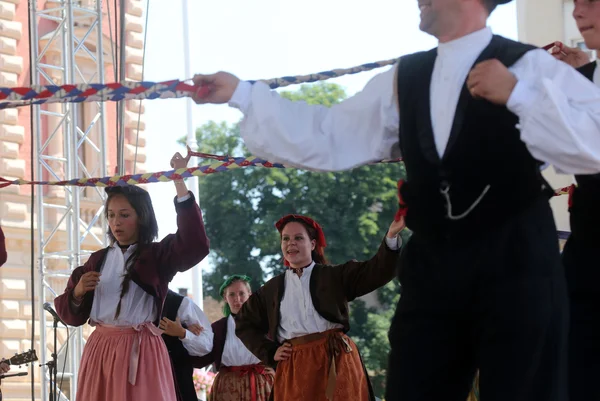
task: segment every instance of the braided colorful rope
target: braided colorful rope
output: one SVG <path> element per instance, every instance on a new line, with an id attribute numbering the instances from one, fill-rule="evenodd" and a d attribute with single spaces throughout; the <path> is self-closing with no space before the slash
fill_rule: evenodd
<path id="1" fill-rule="evenodd" d="M 36 105 L 50 103 L 106 101 L 118 101 L 136 99 L 146 99 L 191 97 L 198 92 L 199 96 L 203 91 L 207 91 L 208 87 L 200 87 L 177 80 L 158 82 L 139 82 L 127 81 L 118 83 L 65 85 L 59 86 L 53 85 L 9 88 L 0 86 L 0 109 L 12 108 L 29 105 Z M 273 89 L 301 83 L 310 83 L 367 71 L 395 64 L 397 59 L 383 61 L 370 63 L 350 68 L 319 72 L 314 74 L 276 78 L 261 81 L 266 83 Z"/>
<path id="2" fill-rule="evenodd" d="M 235 169 L 243 167 L 253 167 L 276 168 L 281 169 L 289 167 L 284 164 L 270 162 L 264 159 L 252 156 L 248 157 L 234 157 L 226 155 L 216 155 L 204 153 L 191 152 L 192 156 L 215 160 L 214 163 L 188 168 L 150 173 L 127 175 L 121 175 L 91 178 L 79 178 L 61 181 L 30 181 L 22 179 L 9 180 L 0 176 L 0 188 L 6 187 L 12 185 L 41 185 L 64 186 L 95 187 L 120 186 L 134 185 L 161 182 L 165 182 L 187 178 L 194 176 L 202 176 Z M 570 187 L 559 188 L 555 192 L 555 196 L 557 196 L 569 194 Z M 383 160 L 371 164 L 386 163 L 396 163 L 401 161 L 401 159 Z"/>
<path id="3" fill-rule="evenodd" d="M 388 60 L 364 64 L 355 67 L 343 69 L 336 69 L 328 71 L 319 72 L 314 74 L 295 76 L 276 78 L 261 81 L 267 83 L 271 89 L 274 89 L 292 85 L 322 81 L 346 75 L 350 75 L 368 71 L 379 68 L 393 65 L 400 59 L 397 58 Z M 248 81 L 252 83 L 257 81 Z"/>
<path id="4" fill-rule="evenodd" d="M 0 188 L 12 185 L 42 185 L 65 186 L 81 186 L 79 187 L 92 186 L 102 187 L 111 186 L 123 186 L 145 184 L 159 182 L 165 182 L 187 178 L 194 176 L 202 176 L 248 166 L 256 167 L 275 168 L 285 168 L 284 164 L 274 163 L 253 156 L 248 158 L 211 155 L 216 159 L 225 159 L 214 163 L 196 167 L 150 173 L 117 176 L 96 178 L 79 178 L 62 181 L 30 181 L 22 179 L 10 180 L 0 177 Z"/>
<path id="5" fill-rule="evenodd" d="M 53 86 L 55 85 L 9 88 L 0 88 L 0 109 L 48 103 L 82 102 L 103 101 L 116 101 L 136 99 L 176 98 L 192 96 L 199 88 L 178 80 L 159 82 L 134 82 L 130 81 L 117 83 L 99 84 L 88 84 Z"/>

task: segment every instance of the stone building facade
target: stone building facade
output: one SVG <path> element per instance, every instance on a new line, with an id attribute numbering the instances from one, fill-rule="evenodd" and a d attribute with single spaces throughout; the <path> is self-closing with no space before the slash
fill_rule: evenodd
<path id="1" fill-rule="evenodd" d="M 32 324 L 35 324 L 36 337 L 39 342 L 38 304 L 36 299 L 36 321 L 32 323 L 32 307 L 30 293 L 32 285 L 38 293 L 37 232 L 34 231 L 34 264 L 36 280 L 33 284 L 31 280 L 31 192 L 28 186 L 10 186 L 0 190 L 0 222 L 7 239 L 8 261 L 0 270 L 0 357 L 6 357 L 31 349 L 30 338 Z M 0 0 L 0 87 L 30 86 L 30 39 L 28 23 L 28 2 L 24 0 Z M 21 108 L 0 110 L 0 177 L 31 179 L 30 161 L 31 141 L 30 107 Z M 144 27 L 144 3 L 140 0 L 122 0 L 117 2 L 117 10 L 123 5 L 126 11 L 125 24 L 126 79 L 138 81 L 142 79 Z M 143 109 L 138 101 L 127 101 L 125 109 L 125 149 L 126 171 L 131 173 L 136 155 L 135 148 L 136 136 L 138 145 L 136 172 L 145 172 L 146 157 Z M 117 37 L 115 18 L 119 14 L 114 8 L 114 1 L 103 2 L 103 44 L 105 82 L 115 82 L 112 38 Z M 96 175 L 104 176 L 114 172 L 116 164 L 116 103 L 107 103 L 105 116 L 106 126 L 106 149 L 107 171 L 98 171 Z M 29 376 L 3 380 L 2 391 L 5 399 L 13 401 L 31 400 Z M 86 216 L 97 211 L 100 205 L 99 200 L 85 192 L 81 199 L 81 215 Z M 56 26 L 44 21 L 37 21 L 40 39 L 39 50 L 47 45 Z M 82 52 L 77 52 L 77 64 L 85 74 L 85 70 L 95 71 L 96 64 Z M 45 196 L 58 204 L 64 204 L 64 190 L 54 188 L 45 188 Z M 90 123 L 85 119 L 92 115 L 91 104 L 83 104 L 78 115 L 81 124 Z M 51 9 L 61 4 L 61 0 L 37 0 L 38 10 Z M 48 117 L 35 135 L 47 136 L 55 121 Z M 47 52 L 45 61 L 52 62 L 51 57 L 60 57 L 62 49 L 52 44 Z M 87 29 L 85 19 L 80 19 L 74 35 L 82 40 Z M 83 7 L 95 8 L 96 0 L 80 0 L 72 2 Z M 96 49 L 96 39 L 93 33 L 84 39 L 89 49 Z M 57 235 L 53 248 L 64 248 L 64 235 Z M 35 377 L 38 384 L 36 392 L 39 400 L 39 379 L 41 370 L 35 364 Z M 54 145 L 57 149 L 50 149 L 58 156 L 62 156 L 62 147 Z M 49 110 L 58 109 L 61 105 L 49 105 Z M 98 235 L 102 232 L 102 227 L 94 227 Z M 82 247 L 89 249 L 92 244 L 85 242 Z M 109 26 L 108 11 L 113 19 Z M 35 348 L 39 353 L 40 345 L 37 341 Z M 62 288 L 59 282 L 54 288 Z M 106 10 L 107 3 L 113 8 Z M 65 337 L 62 332 L 59 341 Z M 137 133 L 139 119 L 139 136 Z"/>

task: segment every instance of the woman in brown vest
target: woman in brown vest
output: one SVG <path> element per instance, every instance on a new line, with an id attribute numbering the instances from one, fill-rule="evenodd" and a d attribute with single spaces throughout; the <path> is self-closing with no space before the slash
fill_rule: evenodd
<path id="1" fill-rule="evenodd" d="M 213 364 L 218 373 L 214 380 L 209 398 L 210 401 L 267 401 L 271 394 L 275 373 L 272 368 L 267 367 L 248 350 L 235 334 L 235 324 L 234 317 L 251 295 L 250 277 L 243 275 L 232 275 L 220 286 L 220 294 L 226 302 L 223 310 L 225 317 L 213 323 L 212 328 L 214 335 L 212 352 L 204 357 L 198 358 L 195 367 L 200 368 Z"/>
<path id="2" fill-rule="evenodd" d="M 327 243 L 320 225 L 308 217 L 288 214 L 275 224 L 281 236 L 281 247 L 285 265 L 289 267 L 286 272 L 270 280 L 249 298 L 236 317 L 236 334 L 251 352 L 268 365 L 277 366 L 273 394 L 273 399 L 278 401 L 313 400 L 343 401 L 348 400 L 364 401 L 375 399 L 356 345 L 345 333 L 349 330 L 349 313 L 348 302 L 373 291 L 391 281 L 395 274 L 401 242 L 399 234 L 404 227 L 404 219 L 393 222 L 376 255 L 366 262 L 351 261 L 335 266 L 329 265 L 323 251 Z"/>

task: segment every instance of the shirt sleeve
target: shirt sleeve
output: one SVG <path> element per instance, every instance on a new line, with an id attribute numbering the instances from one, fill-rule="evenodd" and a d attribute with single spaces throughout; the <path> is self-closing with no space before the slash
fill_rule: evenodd
<path id="1" fill-rule="evenodd" d="M 304 102 L 286 100 L 261 81 L 252 85 L 248 82 L 240 82 L 230 101 L 230 106 L 240 109 L 244 115 L 241 125 L 241 135 L 248 149 L 255 155 L 271 161 L 315 171 L 342 171 L 391 157 L 393 147 L 399 142 L 399 116 L 394 86 L 395 67 L 372 78 L 362 91 L 330 108 L 320 105 L 310 105 Z"/>
<path id="2" fill-rule="evenodd" d="M 534 50 L 525 54 L 511 69 L 518 80 L 506 106 L 519 117 L 519 128 L 522 140 L 535 158 L 554 165 L 558 171 L 568 174 L 592 174 L 600 172 L 600 89 L 576 70 L 564 63 L 555 59 L 544 50 Z"/>
<path id="3" fill-rule="evenodd" d="M 180 203 L 184 202 L 192 197 L 191 196 L 189 193 L 180 198 L 177 198 L 177 202 Z"/>
<path id="4" fill-rule="evenodd" d="M 387 245 L 389 249 L 394 251 L 400 249 L 402 245 L 402 239 L 399 234 L 398 235 L 392 238 L 390 238 L 386 236 L 385 239 L 386 245 Z"/>
<path id="5" fill-rule="evenodd" d="M 199 324 L 204 329 L 200 335 L 195 335 L 187 329 L 186 332 L 186 336 L 181 340 L 184 347 L 191 356 L 204 356 L 211 352 L 213 347 L 213 338 L 214 336 L 210 322 L 202 310 L 193 302 L 189 298 L 184 298 L 178 310 L 178 316 L 182 324 L 190 325 L 193 324 Z"/>

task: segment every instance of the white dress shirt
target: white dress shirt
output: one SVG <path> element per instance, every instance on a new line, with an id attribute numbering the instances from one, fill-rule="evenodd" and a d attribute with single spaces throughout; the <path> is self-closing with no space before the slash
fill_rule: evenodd
<path id="1" fill-rule="evenodd" d="M 285 100 L 263 83 L 240 82 L 230 102 L 231 107 L 239 108 L 245 115 L 241 125 L 241 135 L 250 151 L 254 154 L 272 161 L 317 171 L 340 171 L 391 157 L 392 147 L 398 143 L 399 117 L 394 89 L 394 68 L 373 77 L 361 92 L 330 108 Z M 600 89 L 568 65 L 553 58 L 546 50 L 538 49 L 527 53 L 509 69 L 519 80 L 506 107 L 518 116 L 521 138 L 534 158 L 549 163 L 568 174 L 590 174 L 600 172 Z M 431 113 L 436 146 L 441 156 L 447 143 L 460 91 L 473 64 L 492 38 L 491 30 L 487 28 L 453 41 L 439 45 L 432 78 L 431 93 Z"/>
<path id="2" fill-rule="evenodd" d="M 186 325 L 199 324 L 203 329 L 200 335 L 196 335 L 186 329 L 185 338 L 181 339 L 182 344 L 191 356 L 203 356 L 211 352 L 213 347 L 213 338 L 214 336 L 211 325 L 209 320 L 202 310 L 193 301 L 186 297 L 184 297 L 177 313 L 181 323 Z"/>
<path id="3" fill-rule="evenodd" d="M 221 360 L 222 365 L 231 367 L 236 366 L 242 366 L 259 364 L 261 361 L 249 351 L 235 333 L 235 329 L 236 327 L 234 318 L 230 315 L 227 319 L 227 330 L 225 343 Z"/>

